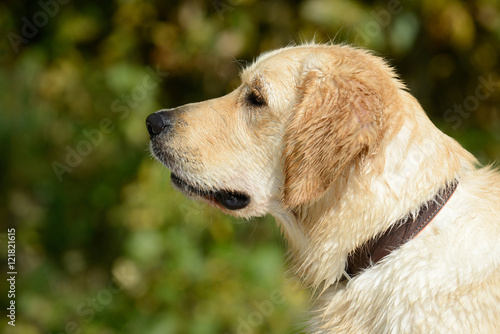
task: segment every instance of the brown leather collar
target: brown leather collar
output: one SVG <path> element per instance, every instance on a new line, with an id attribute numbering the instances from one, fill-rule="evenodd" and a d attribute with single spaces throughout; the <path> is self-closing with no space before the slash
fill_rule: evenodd
<path id="1" fill-rule="evenodd" d="M 347 265 L 345 272 L 348 278 L 352 278 L 368 267 L 377 263 L 394 250 L 413 238 L 428 225 L 430 221 L 434 218 L 449 199 L 457 187 L 458 181 L 454 180 L 451 184 L 443 188 L 437 193 L 433 199 L 425 203 L 421 206 L 417 216 L 415 217 L 408 216 L 398 221 L 390 228 L 382 234 L 371 239 L 356 249 L 348 256 Z"/>

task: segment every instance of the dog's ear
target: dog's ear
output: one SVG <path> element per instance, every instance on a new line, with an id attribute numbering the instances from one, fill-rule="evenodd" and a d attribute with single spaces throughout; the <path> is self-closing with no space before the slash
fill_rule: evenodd
<path id="1" fill-rule="evenodd" d="M 366 73 L 333 73 L 322 68 L 303 69 L 302 82 L 298 87 L 299 97 L 284 135 L 284 181 L 283 202 L 285 206 L 292 207 L 311 202 L 323 195 L 344 170 L 357 159 L 370 152 L 380 140 L 383 117 L 383 101 L 378 92 L 374 77 L 365 77 Z"/>

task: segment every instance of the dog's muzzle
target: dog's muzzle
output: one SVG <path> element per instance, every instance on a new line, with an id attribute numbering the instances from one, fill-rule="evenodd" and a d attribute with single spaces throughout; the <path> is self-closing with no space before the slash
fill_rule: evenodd
<path id="1" fill-rule="evenodd" d="M 200 197 L 205 199 L 214 204 L 217 203 L 228 210 L 236 210 L 244 208 L 250 204 L 250 196 L 242 192 L 222 189 L 205 190 L 210 187 L 201 187 L 195 186 L 180 178 L 172 172 L 171 177 L 172 184 L 177 188 L 189 196 Z M 172 109 L 168 110 L 161 110 L 149 115 L 146 120 L 146 126 L 151 140 L 153 155 L 171 170 L 174 164 L 174 160 L 167 150 L 158 148 L 161 144 L 162 138 L 173 132 L 172 130 L 176 121 L 176 115 L 179 109 Z"/>

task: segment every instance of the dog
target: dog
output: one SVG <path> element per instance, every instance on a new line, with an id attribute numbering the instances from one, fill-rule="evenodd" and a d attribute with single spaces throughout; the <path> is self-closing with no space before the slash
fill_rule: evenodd
<path id="1" fill-rule="evenodd" d="M 171 183 L 184 194 L 238 217 L 253 217 L 272 213 L 287 240 L 292 266 L 305 285 L 316 293 L 308 331 L 315 333 L 500 333 L 500 173 L 492 167 L 481 167 L 473 156 L 455 141 L 436 128 L 393 70 L 384 60 L 368 51 L 347 45 L 304 44 L 264 53 L 241 73 L 242 84 L 227 96 L 153 113 L 146 120 L 152 154 L 171 171 Z"/>

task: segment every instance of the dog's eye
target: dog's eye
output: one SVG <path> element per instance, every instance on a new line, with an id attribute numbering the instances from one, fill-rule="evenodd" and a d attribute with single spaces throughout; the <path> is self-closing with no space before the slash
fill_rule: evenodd
<path id="1" fill-rule="evenodd" d="M 254 88 L 254 89 L 251 90 L 246 97 L 247 102 L 252 106 L 259 107 L 265 106 L 266 104 L 266 102 L 259 90 Z"/>

